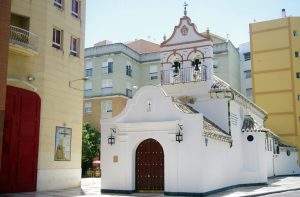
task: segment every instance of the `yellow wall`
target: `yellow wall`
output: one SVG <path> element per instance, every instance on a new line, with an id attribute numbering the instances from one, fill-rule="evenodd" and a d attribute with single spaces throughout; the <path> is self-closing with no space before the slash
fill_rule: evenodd
<path id="1" fill-rule="evenodd" d="M 92 112 L 90 113 L 84 113 L 83 116 L 83 122 L 88 123 L 89 123 L 100 131 L 101 131 L 100 121 L 101 117 L 101 102 L 105 100 L 112 100 L 112 117 L 116 116 L 121 113 L 124 108 L 125 108 L 127 101 L 128 98 L 127 98 L 123 96 L 113 96 L 109 97 L 99 97 L 87 98 L 86 97 L 85 102 L 91 102 L 92 104 Z"/>
<path id="2" fill-rule="evenodd" d="M 269 115 L 265 125 L 270 128 L 276 133 L 280 135 L 289 143 L 296 145 L 300 148 L 300 139 L 298 136 L 300 132 L 299 118 L 300 114 L 300 105 L 297 96 L 300 92 L 300 79 L 296 79 L 296 72 L 300 72 L 300 58 L 296 58 L 294 55 L 295 50 L 300 52 L 300 17 L 289 17 L 279 19 L 250 24 L 251 49 L 252 57 L 253 83 L 254 101 L 260 106 L 268 112 Z M 294 37 L 293 31 L 297 31 L 299 35 Z"/>
<path id="3" fill-rule="evenodd" d="M 10 51 L 9 55 L 8 78 L 8 84 L 28 89 L 32 91 L 35 89 L 38 94 L 41 98 L 41 114 L 39 144 L 38 165 L 38 177 L 37 184 L 38 190 L 45 190 L 68 187 L 72 187 L 80 185 L 81 162 L 81 140 L 83 92 L 69 88 L 69 81 L 79 79 L 83 77 L 84 41 L 85 7 L 85 1 L 81 0 L 81 19 L 77 19 L 71 15 L 71 1 L 65 0 L 65 9 L 60 10 L 53 6 L 53 1 L 27 0 L 12 0 L 12 13 L 30 17 L 30 31 L 39 36 L 38 49 L 38 53 L 31 56 L 26 56 Z M 71 155 L 71 161 L 54 161 L 55 139 L 55 130 L 56 126 L 63 126 L 64 122 L 68 128 L 72 128 Z M 64 31 L 63 44 L 63 50 L 58 50 L 52 47 L 52 33 L 53 27 L 59 27 Z M 74 57 L 69 55 L 70 39 L 72 35 L 81 39 L 80 57 Z M 79 81 L 74 84 L 82 89 L 83 85 L 83 81 Z M 29 75 L 33 76 L 35 80 L 31 82 L 26 80 Z"/>

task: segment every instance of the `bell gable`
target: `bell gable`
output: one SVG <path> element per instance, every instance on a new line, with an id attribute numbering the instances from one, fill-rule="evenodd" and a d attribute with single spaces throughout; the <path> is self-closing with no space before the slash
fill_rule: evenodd
<path id="1" fill-rule="evenodd" d="M 197 28 L 194 23 L 192 23 L 190 18 L 187 16 L 183 16 L 180 20 L 179 25 L 177 26 L 175 26 L 174 30 L 170 38 L 161 43 L 161 47 L 170 46 L 180 44 L 184 44 L 196 42 L 206 41 L 210 40 L 210 36 L 203 34 L 199 33 L 197 30 Z"/>

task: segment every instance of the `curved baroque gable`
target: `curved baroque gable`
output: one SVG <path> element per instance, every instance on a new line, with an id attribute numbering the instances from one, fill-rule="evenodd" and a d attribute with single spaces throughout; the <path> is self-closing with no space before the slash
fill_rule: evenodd
<path id="1" fill-rule="evenodd" d="M 194 23 L 192 23 L 190 18 L 186 16 L 185 16 L 180 19 L 180 22 L 178 26 L 175 26 L 174 30 L 170 38 L 163 42 L 161 44 L 162 47 L 172 45 L 185 43 L 200 42 L 198 41 L 210 40 L 209 36 L 203 35 L 205 34 L 200 34 L 197 30 L 197 28 Z"/>

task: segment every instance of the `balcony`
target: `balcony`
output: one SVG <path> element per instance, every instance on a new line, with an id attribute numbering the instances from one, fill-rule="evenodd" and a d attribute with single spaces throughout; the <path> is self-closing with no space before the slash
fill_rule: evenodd
<path id="1" fill-rule="evenodd" d="M 16 53 L 21 54 L 26 56 L 30 56 L 37 55 L 38 53 L 38 45 L 39 39 L 37 35 L 29 31 L 16 26 L 11 25 L 10 28 L 10 37 L 9 41 L 10 43 L 9 47 L 10 51 Z"/>
<path id="2" fill-rule="evenodd" d="M 205 66 L 199 66 L 199 70 L 195 70 L 195 68 L 193 67 L 188 67 L 180 69 L 179 69 L 177 73 L 174 69 L 164 70 L 161 71 L 161 84 L 165 92 L 168 96 L 195 96 L 203 93 L 208 92 L 209 89 L 211 84 L 209 79 L 208 78 L 207 67 Z"/>

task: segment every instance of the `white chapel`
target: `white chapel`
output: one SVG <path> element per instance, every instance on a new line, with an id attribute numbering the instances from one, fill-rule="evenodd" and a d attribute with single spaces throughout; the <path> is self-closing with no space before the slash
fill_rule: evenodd
<path id="1" fill-rule="evenodd" d="M 102 192 L 117 193 L 131 193 L 139 191 L 162 191 L 166 195 L 202 195 L 238 186 L 268 184 L 268 177 L 300 174 L 297 149 L 286 144 L 270 130 L 264 127 L 264 122 L 267 116 L 265 111 L 247 99 L 241 94 L 213 74 L 213 45 L 209 32 L 200 34 L 195 26 L 187 15 L 185 9 L 185 14 L 174 29 L 173 34 L 161 44 L 161 85 L 155 86 L 146 86 L 139 89 L 131 100 L 129 99 L 123 112 L 114 118 L 101 120 L 101 142 Z"/>

